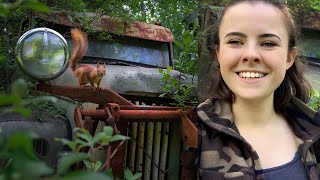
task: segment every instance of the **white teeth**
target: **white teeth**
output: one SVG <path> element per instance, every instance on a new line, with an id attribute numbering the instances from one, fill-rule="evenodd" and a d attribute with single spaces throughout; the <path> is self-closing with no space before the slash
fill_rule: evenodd
<path id="1" fill-rule="evenodd" d="M 245 78 L 261 78 L 265 76 L 266 74 L 255 72 L 240 72 L 239 75 L 240 77 Z"/>

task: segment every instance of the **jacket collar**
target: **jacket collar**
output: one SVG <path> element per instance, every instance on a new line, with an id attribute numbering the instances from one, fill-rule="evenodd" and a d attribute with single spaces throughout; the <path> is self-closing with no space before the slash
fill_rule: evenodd
<path id="1" fill-rule="evenodd" d="M 296 97 L 292 97 L 291 102 L 286 111 L 286 117 L 294 132 L 298 137 L 305 141 L 308 140 L 315 140 L 320 134 L 320 113 L 313 110 L 300 100 Z M 213 99 L 211 100 L 209 99 L 199 105 L 197 109 L 198 116 L 203 123 L 212 128 L 230 135 L 235 136 L 242 139 L 235 125 L 234 126 L 233 116 L 230 103 Z"/>

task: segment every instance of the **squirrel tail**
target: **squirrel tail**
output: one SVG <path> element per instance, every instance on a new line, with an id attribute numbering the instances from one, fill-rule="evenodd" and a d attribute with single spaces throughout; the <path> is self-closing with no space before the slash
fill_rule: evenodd
<path id="1" fill-rule="evenodd" d="M 73 72 L 76 70 L 77 63 L 78 63 L 80 59 L 84 56 L 88 47 L 88 43 L 87 36 L 85 33 L 80 30 L 76 28 L 75 28 L 71 30 L 71 36 L 73 40 L 73 46 L 70 59 L 70 66 Z"/>

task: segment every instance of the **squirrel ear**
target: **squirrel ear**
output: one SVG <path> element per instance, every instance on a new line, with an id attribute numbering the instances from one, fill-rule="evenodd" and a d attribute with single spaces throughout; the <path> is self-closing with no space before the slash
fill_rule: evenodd
<path id="1" fill-rule="evenodd" d="M 105 62 L 103 65 L 103 68 L 105 68 L 106 64 L 105 66 Z"/>
<path id="2" fill-rule="evenodd" d="M 99 68 L 99 63 L 97 63 L 96 67 Z"/>

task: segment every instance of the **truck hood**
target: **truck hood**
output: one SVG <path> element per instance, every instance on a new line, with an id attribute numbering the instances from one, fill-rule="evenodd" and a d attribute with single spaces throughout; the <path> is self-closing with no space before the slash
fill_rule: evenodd
<path id="1" fill-rule="evenodd" d="M 135 66 L 111 65 L 106 65 L 106 74 L 103 78 L 101 82 L 101 88 L 108 88 L 120 94 L 131 95 L 140 95 L 154 97 L 158 97 L 162 93 L 161 90 L 162 79 L 163 75 L 159 72 L 158 68 L 151 68 Z M 64 73 L 57 78 L 51 81 L 56 84 L 78 85 L 78 82 L 76 78 L 69 67 Z M 179 79 L 181 75 L 179 71 L 173 70 L 170 72 L 170 76 L 173 78 Z"/>

